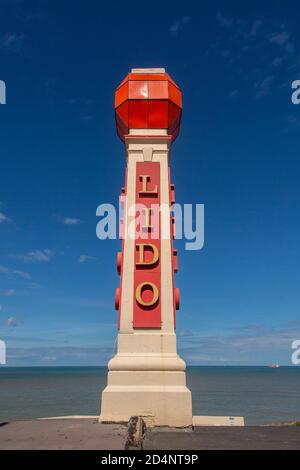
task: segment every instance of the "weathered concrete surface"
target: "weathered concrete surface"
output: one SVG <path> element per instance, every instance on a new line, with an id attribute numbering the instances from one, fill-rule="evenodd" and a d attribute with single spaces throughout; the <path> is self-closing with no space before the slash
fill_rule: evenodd
<path id="1" fill-rule="evenodd" d="M 161 430 L 148 430 L 145 437 L 143 445 L 143 449 L 170 450 L 238 450 L 285 450 L 300 449 L 300 427 L 293 426 L 281 427 L 261 427 L 199 427 L 192 431 L 180 431 L 163 429 Z"/>
<path id="2" fill-rule="evenodd" d="M 42 450 L 46 449 L 69 450 L 124 450 L 128 445 L 127 425 L 109 424 L 102 424 L 94 419 L 80 419 L 56 419 L 46 420 L 16 421 L 0 426 L 0 450 Z M 146 430 L 143 445 L 144 450 L 212 450 L 231 449 L 235 450 L 242 449 L 266 449 L 275 450 L 300 449 L 300 427 L 292 426 L 270 427 L 200 427 L 193 429 L 182 429 L 156 428 Z"/>
<path id="3" fill-rule="evenodd" d="M 0 426 L 0 449 L 5 450 L 17 449 L 20 450 L 43 450 L 47 449 L 68 450 L 107 450 L 105 449 L 113 450 L 124 449 L 126 440 L 127 430 L 127 426 L 114 424 L 102 424 L 94 419 L 53 419 L 49 420 L 16 421 Z"/>

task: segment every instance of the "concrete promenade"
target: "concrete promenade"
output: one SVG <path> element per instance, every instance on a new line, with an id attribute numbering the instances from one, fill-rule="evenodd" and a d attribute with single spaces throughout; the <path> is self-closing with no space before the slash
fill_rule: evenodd
<path id="1" fill-rule="evenodd" d="M 101 424 L 94 418 L 67 419 L 34 420 L 30 421 L 17 421 L 9 423 L 0 423 L 0 450 L 7 450 L 17 449 L 22 450 L 41 450 L 45 449 L 72 450 L 125 450 L 128 437 L 127 425 Z M 300 449 L 300 427 L 294 426 L 248 426 L 244 427 L 198 427 L 194 429 L 180 429 L 156 428 L 147 430 L 142 440 L 142 447 L 146 450 L 188 450 L 255 449 L 286 450 L 291 449 Z"/>

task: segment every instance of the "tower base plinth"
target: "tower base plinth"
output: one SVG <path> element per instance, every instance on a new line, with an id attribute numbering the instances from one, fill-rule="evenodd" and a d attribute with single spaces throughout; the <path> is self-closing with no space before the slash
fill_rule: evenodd
<path id="1" fill-rule="evenodd" d="M 186 387 L 185 362 L 176 354 L 150 354 L 146 355 L 134 354 L 117 354 L 109 363 L 108 384 L 102 393 L 101 413 L 100 422 L 128 422 L 132 416 L 142 416 L 148 426 L 188 427 L 192 425 L 192 402 L 190 390 Z"/>
<path id="2" fill-rule="evenodd" d="M 132 416 L 142 416 L 148 426 L 188 427 L 192 425 L 192 415 L 191 392 L 184 386 L 107 386 L 102 395 L 102 409 L 100 419 L 101 422 L 128 422 Z"/>

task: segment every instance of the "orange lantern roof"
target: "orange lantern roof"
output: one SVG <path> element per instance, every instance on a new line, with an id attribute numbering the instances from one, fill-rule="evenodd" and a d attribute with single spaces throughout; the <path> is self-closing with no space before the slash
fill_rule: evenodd
<path id="1" fill-rule="evenodd" d="M 125 139 L 125 135 L 129 134 L 130 129 L 163 129 L 167 130 L 167 134 L 172 136 L 172 140 L 175 140 L 179 132 L 182 109 L 182 95 L 180 90 L 176 84 L 164 69 L 132 69 L 131 73 L 127 75 L 117 89 L 115 95 L 115 111 L 117 132 L 122 141 Z"/>

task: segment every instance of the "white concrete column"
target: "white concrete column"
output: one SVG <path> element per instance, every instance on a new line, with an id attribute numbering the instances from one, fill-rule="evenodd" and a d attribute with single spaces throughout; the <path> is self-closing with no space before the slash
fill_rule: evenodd
<path id="1" fill-rule="evenodd" d="M 128 421 L 132 415 L 142 416 L 152 425 L 181 426 L 188 426 L 192 424 L 192 415 L 191 394 L 186 386 L 185 373 L 185 362 L 177 355 L 176 336 L 174 326 L 173 272 L 172 261 L 172 245 L 169 212 L 164 235 L 160 242 L 161 284 L 160 296 L 161 304 L 161 329 L 133 329 L 134 275 L 135 240 L 127 234 L 129 224 L 134 218 L 134 214 L 130 217 L 128 212 L 135 202 L 136 190 L 136 163 L 145 161 L 160 162 L 160 204 L 170 206 L 169 156 L 170 148 L 170 140 L 165 131 L 151 130 L 132 130 L 126 140 L 127 164 L 127 176 L 125 216 L 125 235 L 123 257 L 120 324 L 118 339 L 118 353 L 109 361 L 108 385 L 102 394 L 101 421 Z"/>

